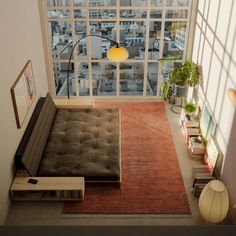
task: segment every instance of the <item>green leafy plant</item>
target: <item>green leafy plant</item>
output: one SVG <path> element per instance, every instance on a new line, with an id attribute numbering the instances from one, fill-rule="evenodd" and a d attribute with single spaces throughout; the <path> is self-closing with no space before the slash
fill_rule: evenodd
<path id="1" fill-rule="evenodd" d="M 181 66 L 177 67 L 174 68 L 170 74 L 170 83 L 173 84 L 180 86 L 188 86 L 192 87 L 197 85 L 200 81 L 200 70 L 199 65 L 191 61 L 185 61 Z"/>
<path id="2" fill-rule="evenodd" d="M 172 88 L 171 84 L 167 82 L 163 82 L 165 83 L 162 83 L 161 88 L 161 96 L 164 100 L 168 100 L 172 94 L 173 91 Z"/>
<path id="3" fill-rule="evenodd" d="M 194 113 L 196 111 L 197 107 L 194 103 L 188 102 L 190 103 L 186 103 L 184 106 L 184 109 L 185 113 L 190 114 Z"/>

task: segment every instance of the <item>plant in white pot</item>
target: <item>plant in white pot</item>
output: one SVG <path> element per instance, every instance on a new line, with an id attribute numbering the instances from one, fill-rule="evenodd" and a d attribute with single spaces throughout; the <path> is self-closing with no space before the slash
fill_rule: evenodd
<path id="1" fill-rule="evenodd" d="M 170 83 L 175 85 L 174 92 L 175 95 L 178 96 L 183 96 L 185 97 L 187 93 L 187 90 L 188 86 L 193 87 L 200 83 L 200 70 L 199 65 L 191 61 L 185 61 L 184 64 L 180 65 L 179 67 L 175 67 L 171 72 L 169 81 Z"/>

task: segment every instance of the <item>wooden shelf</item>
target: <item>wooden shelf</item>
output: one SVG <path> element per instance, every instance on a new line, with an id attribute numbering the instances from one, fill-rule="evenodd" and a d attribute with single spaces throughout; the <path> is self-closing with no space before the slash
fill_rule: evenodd
<path id="1" fill-rule="evenodd" d="M 203 143 L 201 142 L 203 141 L 199 141 L 197 137 L 190 137 L 188 141 L 188 149 L 191 156 L 194 160 L 203 160 L 205 153 L 205 147 Z"/>
<path id="2" fill-rule="evenodd" d="M 185 135 L 185 143 L 188 144 L 190 138 L 194 136 L 201 136 L 199 125 L 199 119 L 198 121 L 197 117 L 192 117 L 188 115 L 187 116 L 183 110 L 182 111 L 180 118 L 180 121 L 184 135 Z"/>
<path id="3" fill-rule="evenodd" d="M 11 185 L 10 192 L 12 200 L 17 201 L 74 201 L 83 200 L 84 196 L 84 177 L 16 177 Z M 37 184 L 28 183 L 28 179 L 32 178 L 38 181 Z"/>
<path id="4" fill-rule="evenodd" d="M 53 99 L 54 102 L 58 108 L 94 108 L 95 106 L 95 105 L 94 101 L 88 100 L 84 100 L 72 99 L 74 98 L 70 99 L 64 99 L 57 98 Z"/>

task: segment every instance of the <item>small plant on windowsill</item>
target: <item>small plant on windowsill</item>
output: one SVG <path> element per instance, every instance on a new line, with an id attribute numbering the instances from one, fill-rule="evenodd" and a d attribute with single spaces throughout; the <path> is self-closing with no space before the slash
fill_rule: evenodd
<path id="1" fill-rule="evenodd" d="M 197 107 L 194 103 L 188 102 L 190 103 L 186 103 L 183 108 L 184 108 L 184 111 L 187 115 L 192 116 L 194 115 L 197 109 Z"/>

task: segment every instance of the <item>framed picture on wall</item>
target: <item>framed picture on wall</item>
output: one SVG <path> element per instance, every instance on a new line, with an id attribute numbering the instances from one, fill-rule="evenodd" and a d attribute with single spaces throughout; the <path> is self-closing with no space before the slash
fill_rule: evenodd
<path id="1" fill-rule="evenodd" d="M 13 104 L 16 119 L 17 129 L 21 128 L 23 123 L 32 104 L 34 100 L 36 95 L 34 79 L 33 74 L 32 63 L 30 59 L 25 65 L 21 71 L 13 85 L 10 90 L 12 98 Z"/>
<path id="2" fill-rule="evenodd" d="M 200 122 L 200 126 L 203 137 L 207 139 L 205 140 L 209 140 L 210 136 L 214 134 L 216 126 L 216 124 L 211 114 L 207 105 L 208 104 L 205 104 L 201 112 Z"/>
<path id="3" fill-rule="evenodd" d="M 208 166 L 212 174 L 214 173 L 215 177 L 216 176 L 219 180 L 220 178 L 222 163 L 222 157 L 223 159 L 222 153 L 218 144 L 214 137 L 211 134 L 210 137 L 207 143 L 206 152 L 204 157 L 204 161 Z"/>

